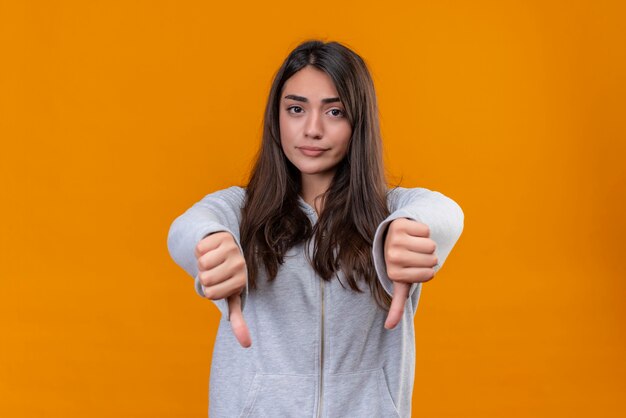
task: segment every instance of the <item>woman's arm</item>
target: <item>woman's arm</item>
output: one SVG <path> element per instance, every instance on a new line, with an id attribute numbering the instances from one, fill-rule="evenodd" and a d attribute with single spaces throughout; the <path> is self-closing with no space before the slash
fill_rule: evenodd
<path id="1" fill-rule="evenodd" d="M 388 203 L 391 213 L 378 227 L 374 238 L 372 251 L 376 270 L 381 283 L 389 295 L 393 295 L 393 284 L 387 275 L 384 257 L 384 237 L 390 223 L 394 220 L 400 218 L 408 218 L 426 224 L 430 230 L 430 237 L 436 244 L 435 255 L 438 261 L 434 268 L 435 273 L 440 270 L 462 232 L 464 225 L 464 213 L 458 204 L 453 200 L 439 192 L 423 188 L 409 188 L 397 187 L 388 192 Z M 418 295 L 412 295 L 422 283 L 413 283 L 410 288 L 409 297 L 414 296 L 416 303 Z"/>
<path id="2" fill-rule="evenodd" d="M 217 191 L 207 195 L 175 219 L 170 227 L 167 240 L 168 251 L 173 260 L 189 274 L 195 281 L 195 289 L 198 294 L 205 298 L 199 278 L 197 260 L 194 253 L 196 246 L 201 239 L 214 232 L 230 232 L 243 255 L 240 240 L 239 227 L 241 216 L 241 211 L 245 198 L 245 189 L 237 186 Z M 223 299 L 213 300 L 223 316 L 229 319 L 229 311 L 227 301 Z M 248 293 L 248 286 L 246 281 L 246 286 L 241 295 L 241 306 L 242 312 Z"/>

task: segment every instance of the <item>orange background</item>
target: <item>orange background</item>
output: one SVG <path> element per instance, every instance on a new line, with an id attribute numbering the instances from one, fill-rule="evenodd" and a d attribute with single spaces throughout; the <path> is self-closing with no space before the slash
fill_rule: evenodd
<path id="1" fill-rule="evenodd" d="M 165 242 L 171 221 L 208 192 L 244 182 L 260 138 L 263 109 L 273 75 L 288 52 L 302 40 L 315 37 L 343 42 L 367 59 L 377 87 L 390 181 L 438 190 L 457 201 L 465 211 L 465 231 L 439 275 L 425 286 L 416 318 L 417 336 L 414 417 L 626 417 L 625 237 L 626 40 L 622 2 L 580 1 L 344 2 L 277 2 L 270 4 L 196 1 L 0 2 L 0 174 L 1 178 L 0 289 L 0 417 L 206 417 L 209 368 L 219 311 L 194 293 L 193 280 L 170 259 Z"/>

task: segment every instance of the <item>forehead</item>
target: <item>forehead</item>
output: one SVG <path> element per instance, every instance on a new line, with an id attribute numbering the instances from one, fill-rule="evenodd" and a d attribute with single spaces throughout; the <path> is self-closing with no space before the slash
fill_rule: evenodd
<path id="1" fill-rule="evenodd" d="M 304 96 L 310 99 L 314 99 L 334 96 L 338 96 L 336 88 L 330 76 L 323 71 L 311 66 L 307 66 L 292 75 L 285 83 L 283 87 L 283 93 L 288 94 L 295 94 Z"/>

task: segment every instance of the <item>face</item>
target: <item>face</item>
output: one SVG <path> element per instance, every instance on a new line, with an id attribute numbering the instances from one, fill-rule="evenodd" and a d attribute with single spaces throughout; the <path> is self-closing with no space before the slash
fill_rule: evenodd
<path id="1" fill-rule="evenodd" d="M 334 83 L 327 73 L 311 66 L 306 66 L 288 79 L 284 85 L 281 96 L 279 113 L 281 145 L 286 156 L 293 165 L 299 169 L 302 175 L 302 181 L 324 182 L 328 185 L 334 174 L 337 164 L 346 156 L 352 131 L 343 105 L 339 99 Z"/>

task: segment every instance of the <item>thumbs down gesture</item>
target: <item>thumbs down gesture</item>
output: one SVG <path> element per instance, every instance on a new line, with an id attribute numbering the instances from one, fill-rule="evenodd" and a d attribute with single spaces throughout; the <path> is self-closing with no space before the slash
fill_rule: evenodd
<path id="1" fill-rule="evenodd" d="M 229 319 L 234 335 L 242 347 L 247 348 L 251 346 L 251 340 L 250 333 L 242 312 L 241 294 L 246 285 L 247 269 L 245 260 L 231 234 L 227 232 L 217 232 L 207 236 L 198 243 L 195 249 L 195 256 L 197 260 L 198 275 L 205 297 L 214 300 L 228 298 Z"/>
<path id="2" fill-rule="evenodd" d="M 403 315 L 405 303 L 408 297 L 410 288 L 413 283 L 425 282 L 433 278 L 435 274 L 434 268 L 437 264 L 438 260 L 435 254 L 436 244 L 430 237 L 430 230 L 427 225 L 417 221 L 405 218 L 398 218 L 390 223 L 387 232 L 384 243 L 384 257 L 387 274 L 393 285 L 393 293 L 391 305 L 385 323 L 385 328 L 392 329 L 399 323 Z"/>

